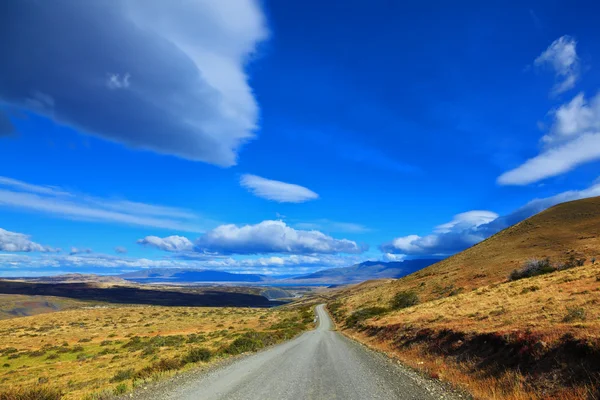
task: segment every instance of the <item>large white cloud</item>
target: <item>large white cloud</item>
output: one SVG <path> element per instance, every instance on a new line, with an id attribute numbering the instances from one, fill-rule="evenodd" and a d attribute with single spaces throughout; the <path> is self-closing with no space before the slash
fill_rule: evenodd
<path id="1" fill-rule="evenodd" d="M 48 246 L 41 245 L 30 240 L 30 236 L 20 233 L 13 232 L 0 228 L 0 251 L 11 252 L 54 252 L 59 250 Z"/>
<path id="2" fill-rule="evenodd" d="M 520 166 L 501 175 L 498 179 L 498 183 L 505 185 L 525 185 L 565 173 L 584 163 L 600 160 L 600 93 L 588 101 L 581 92 L 569 102 L 561 106 L 553 112 L 553 123 L 549 132 L 541 139 L 544 147 L 540 154 L 528 160 Z"/>
<path id="3" fill-rule="evenodd" d="M 232 224 L 222 225 L 202 235 L 195 243 L 196 251 L 221 254 L 263 254 L 270 253 L 309 254 L 317 253 L 324 254 L 347 253 L 362 253 L 367 248 L 347 239 L 337 239 L 314 230 L 297 230 L 288 226 L 282 221 L 267 220 L 254 225 L 237 226 Z"/>
<path id="4" fill-rule="evenodd" d="M 35 211 L 56 217 L 90 221 L 105 222 L 195 232 L 201 232 L 205 229 L 201 226 L 208 221 L 190 211 L 178 208 L 130 201 L 124 199 L 102 198 L 74 192 L 69 192 L 58 187 L 33 184 L 5 177 L 0 176 L 0 207 L 30 211 Z"/>
<path id="5" fill-rule="evenodd" d="M 554 69 L 557 81 L 552 91 L 553 94 L 559 94 L 573 88 L 579 77 L 580 70 L 579 61 L 576 50 L 577 43 L 573 37 L 566 35 L 556 40 L 541 54 L 536 58 L 534 64 L 537 66 L 547 65 Z"/>
<path id="6" fill-rule="evenodd" d="M 19 109 L 28 109 L 83 132 L 134 147 L 225 166 L 235 165 L 238 148 L 246 141 L 252 138 L 257 127 L 258 107 L 248 83 L 244 68 L 260 42 L 269 37 L 265 17 L 257 0 L 197 0 L 183 1 L 143 0 L 62 0 L 50 1 L 23 0 L 0 2 L 0 24 L 3 28 L 0 45 L 3 50 L 3 60 L 0 64 L 0 102 Z"/>
<path id="7" fill-rule="evenodd" d="M 273 180 L 267 179 L 259 176 L 248 174 L 244 174 L 240 180 L 240 184 L 255 195 L 262 198 L 282 203 L 300 203 L 319 198 L 318 194 L 307 188 L 299 185 Z"/>
<path id="8" fill-rule="evenodd" d="M 193 244 L 190 240 L 185 237 L 175 235 L 163 238 L 155 236 L 147 236 L 144 238 L 137 241 L 138 244 L 147 245 L 161 250 L 174 252 L 181 251 L 189 251 L 193 249 Z"/>
<path id="9" fill-rule="evenodd" d="M 400 254 L 414 256 L 447 256 L 463 250 L 502 230 L 557 204 L 568 201 L 591 197 L 600 196 L 600 182 L 582 190 L 576 190 L 564 192 L 547 198 L 535 199 L 507 215 L 501 216 L 489 211 L 473 211 L 456 215 L 451 222 L 437 226 L 432 233 L 426 236 L 412 235 L 395 238 L 391 242 L 383 244 L 380 249 L 385 253 Z"/>

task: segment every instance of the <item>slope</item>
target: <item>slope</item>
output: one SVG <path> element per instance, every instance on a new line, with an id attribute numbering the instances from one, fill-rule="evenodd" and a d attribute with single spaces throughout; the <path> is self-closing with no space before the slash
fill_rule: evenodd
<path id="1" fill-rule="evenodd" d="M 558 205 L 494 235 L 485 241 L 452 257 L 398 280 L 371 281 L 339 291 L 330 297 L 329 307 L 343 332 L 370 346 L 386 352 L 414 367 L 463 387 L 481 399 L 600 399 L 600 319 L 600 265 L 595 259 L 600 249 L 600 198 L 591 198 Z M 510 280 L 511 271 L 521 268 L 530 259 L 548 257 L 553 268 L 541 275 L 515 280 Z"/>

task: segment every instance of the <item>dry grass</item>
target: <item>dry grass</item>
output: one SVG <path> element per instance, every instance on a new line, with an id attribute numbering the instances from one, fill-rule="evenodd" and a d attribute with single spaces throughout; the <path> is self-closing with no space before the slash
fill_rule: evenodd
<path id="1" fill-rule="evenodd" d="M 524 338 L 535 338 L 529 351 L 524 345 L 519 348 L 519 352 L 527 351 L 536 352 L 535 345 L 543 346 L 539 353 L 560 346 L 561 341 L 566 337 L 579 341 L 600 353 L 600 265 L 595 264 L 503 284 L 486 286 L 466 293 L 427 302 L 409 308 L 389 312 L 364 321 L 359 329 L 344 329 L 345 333 L 371 346 L 383 351 L 432 376 L 441 378 L 465 388 L 478 398 L 522 400 L 529 399 L 593 399 L 593 388 L 587 383 L 558 387 L 561 383 L 541 382 L 546 376 L 537 376 L 538 382 L 532 382 L 532 377 L 523 375 L 516 369 L 508 369 L 491 374 L 477 366 L 485 360 L 477 353 L 469 353 L 470 349 L 462 344 L 468 340 L 476 341 L 484 335 L 488 338 L 503 338 L 508 343 L 517 343 Z M 338 299 L 336 306 L 341 306 L 337 312 L 339 325 L 343 328 L 345 319 L 353 312 L 358 301 L 351 297 Z M 427 338 L 416 340 L 415 336 L 426 334 Z M 460 351 L 452 352 L 452 346 L 461 347 Z"/>
<path id="2" fill-rule="evenodd" d="M 211 308 L 136 306 L 113 307 L 115 306 L 72 310 L 0 321 L 0 398 L 41 386 L 63 390 L 65 399 L 101 398 L 98 393 L 124 393 L 142 381 L 155 379 L 173 374 L 177 370 L 191 368 L 194 361 L 203 364 L 208 350 L 213 360 L 228 356 L 228 346 L 240 337 L 251 337 L 261 346 L 287 338 L 307 328 L 313 317 L 304 310 L 292 309 L 285 310 L 238 308 Z"/>
<path id="3" fill-rule="evenodd" d="M 572 256 L 579 258 L 587 258 L 588 266 L 593 257 L 600 259 L 600 197 L 596 197 L 560 204 L 515 225 L 460 253 L 406 277 L 396 280 L 391 279 L 366 282 L 348 289 L 346 293 L 352 296 L 351 302 L 360 307 L 364 302 L 374 305 L 389 302 L 394 294 L 400 291 L 416 291 L 423 302 L 466 292 L 485 286 L 505 282 L 512 271 L 521 267 L 526 260 L 534 258 L 542 259 L 548 257 L 554 262 L 565 262 Z"/>
<path id="4" fill-rule="evenodd" d="M 466 388 L 478 398 L 522 400 L 527 399 L 590 399 L 600 395 L 600 388 L 592 383 L 600 378 L 597 360 L 600 352 L 600 264 L 590 261 L 600 253 L 600 197 L 558 205 L 499 233 L 470 249 L 401 279 L 372 281 L 344 289 L 328 296 L 331 310 L 345 333 L 400 359 L 407 364 Z M 510 282 L 507 277 L 531 258 L 543 259 L 547 257 L 556 265 L 572 258 L 587 258 L 585 265 Z M 393 311 L 393 297 L 400 292 L 415 293 L 421 304 Z M 360 321 L 349 317 L 358 310 L 379 308 L 388 308 L 374 317 Z M 508 362 L 512 363 L 509 368 L 501 368 Z M 352 329 L 345 326 L 348 319 Z"/>
<path id="5" fill-rule="evenodd" d="M 410 308 L 389 313 L 377 321 L 371 321 L 373 325 L 387 325 L 401 323 L 405 325 L 437 330 L 447 329 L 465 332 L 484 333 L 524 330 L 531 330 L 543 336 L 545 340 L 551 342 L 569 333 L 579 337 L 600 337 L 600 282 L 596 281 L 600 273 L 600 264 L 584 266 L 518 281 L 486 286 L 461 294 L 427 302 Z M 566 318 L 571 310 L 583 309 L 584 318 Z"/>

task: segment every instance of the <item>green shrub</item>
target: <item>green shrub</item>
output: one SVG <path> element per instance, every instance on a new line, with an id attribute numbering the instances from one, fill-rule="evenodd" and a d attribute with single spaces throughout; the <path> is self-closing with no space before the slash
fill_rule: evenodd
<path id="1" fill-rule="evenodd" d="M 123 394 L 127 392 L 128 387 L 126 383 L 120 383 L 115 387 L 113 391 L 114 395 L 119 395 Z"/>
<path id="2" fill-rule="evenodd" d="M 118 370 L 110 380 L 110 382 L 120 382 L 131 379 L 134 377 L 134 373 L 135 373 L 133 369 L 129 369 L 125 370 Z"/>
<path id="3" fill-rule="evenodd" d="M 181 369 L 185 364 L 181 359 L 175 358 L 170 358 L 166 359 L 162 359 L 146 367 L 135 373 L 134 378 L 138 378 L 142 379 L 147 378 L 151 376 L 155 373 L 165 372 L 175 370 Z"/>
<path id="4" fill-rule="evenodd" d="M 31 357 L 40 357 L 46 354 L 47 353 L 43 350 L 35 350 L 37 351 L 32 351 L 28 353 L 28 356 Z"/>
<path id="5" fill-rule="evenodd" d="M 371 318 L 375 316 L 381 315 L 389 311 L 387 308 L 379 307 L 367 307 L 369 308 L 364 308 L 356 311 L 351 314 L 346 320 L 346 327 L 356 327 L 362 324 L 364 320 Z"/>
<path id="6" fill-rule="evenodd" d="M 415 292 L 411 291 L 401 291 L 395 295 L 391 303 L 391 309 L 401 309 L 413 306 L 419 303 L 419 297 Z"/>
<path id="7" fill-rule="evenodd" d="M 206 348 L 193 348 L 188 351 L 188 353 L 183 357 L 183 361 L 187 363 L 194 363 L 202 361 L 205 362 L 210 359 L 212 355 L 210 351 Z"/>
<path id="8" fill-rule="evenodd" d="M 261 340 L 253 338 L 246 336 L 241 336 L 233 341 L 225 350 L 226 353 L 234 355 L 243 353 L 257 351 L 265 346 Z"/>
<path id="9" fill-rule="evenodd" d="M 567 307 L 567 313 L 563 319 L 562 321 L 565 322 L 584 321 L 586 318 L 586 313 L 584 309 L 580 307 Z"/>

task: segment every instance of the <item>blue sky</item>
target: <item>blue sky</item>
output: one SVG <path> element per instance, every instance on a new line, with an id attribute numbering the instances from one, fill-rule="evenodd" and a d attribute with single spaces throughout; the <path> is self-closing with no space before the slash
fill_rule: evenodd
<path id="1" fill-rule="evenodd" d="M 334 1 L 191 1 L 176 5 L 158 0 L 60 1 L 49 3 L 10 0 L 0 4 L 0 43 L 5 52 L 0 69 L 0 275 L 12 276 L 84 272 L 113 273 L 151 267 L 190 267 L 273 274 L 302 273 L 333 266 L 346 266 L 367 259 L 396 260 L 452 254 L 558 202 L 599 195 L 600 125 L 600 42 L 594 2 L 460 2 L 449 7 L 446 2 Z"/>

